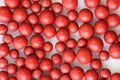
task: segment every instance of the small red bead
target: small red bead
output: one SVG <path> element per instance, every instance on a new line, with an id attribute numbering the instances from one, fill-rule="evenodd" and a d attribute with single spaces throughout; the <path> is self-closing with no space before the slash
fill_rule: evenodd
<path id="1" fill-rule="evenodd" d="M 57 15 L 57 13 L 61 13 L 63 10 L 62 4 L 58 2 L 54 2 L 52 5 L 52 9 Z"/>
<path id="2" fill-rule="evenodd" d="M 62 42 L 58 42 L 55 44 L 55 48 L 57 52 L 63 52 L 64 51 L 66 47 L 64 43 Z"/>
<path id="3" fill-rule="evenodd" d="M 21 67 L 25 65 L 25 59 L 22 57 L 18 57 L 15 62 L 15 63 L 17 67 Z"/>
<path id="4" fill-rule="evenodd" d="M 61 55 L 57 54 L 53 54 L 51 58 L 52 62 L 55 64 L 60 64 L 62 62 L 62 58 Z"/>
<path id="5" fill-rule="evenodd" d="M 62 63 L 60 66 L 60 71 L 63 73 L 69 73 L 71 69 L 71 67 L 69 63 Z"/>
<path id="6" fill-rule="evenodd" d="M 120 3 L 119 5 L 120 1 L 118 0 L 107 0 L 106 4 L 109 9 L 111 10 L 115 10 L 119 8 L 120 7 Z"/>
<path id="7" fill-rule="evenodd" d="M 2 57 L 0 59 L 0 69 L 1 69 L 5 68 L 8 64 L 8 60 L 6 58 Z"/>
<path id="8" fill-rule="evenodd" d="M 41 8 L 42 8 L 39 3 L 34 3 L 32 4 L 31 4 L 30 8 L 33 13 L 37 13 L 40 12 Z"/>
<path id="9" fill-rule="evenodd" d="M 111 73 L 109 69 L 105 68 L 104 68 L 100 70 L 100 74 L 99 72 L 101 78 L 106 78 L 107 79 L 111 77 Z"/>
<path id="10" fill-rule="evenodd" d="M 39 24 L 36 24 L 33 29 L 34 33 L 39 34 L 43 32 L 43 26 Z"/>
<path id="11" fill-rule="evenodd" d="M 12 49 L 11 51 L 10 49 L 9 56 L 13 59 L 17 59 L 19 55 L 19 54 L 18 50 L 14 49 Z"/>
<path id="12" fill-rule="evenodd" d="M 53 46 L 51 42 L 45 42 L 43 46 L 43 50 L 48 53 L 52 51 L 53 50 Z"/>
<path id="13" fill-rule="evenodd" d="M 39 79 L 42 74 L 42 73 L 41 69 L 37 68 L 39 69 L 35 69 L 32 73 L 33 78 L 35 79 Z"/>
<path id="14" fill-rule="evenodd" d="M 119 80 L 120 78 L 120 73 L 114 73 L 113 75 L 112 73 L 110 80 Z"/>
<path id="15" fill-rule="evenodd" d="M 91 68 L 94 69 L 98 70 L 99 69 L 102 67 L 102 64 L 100 60 L 96 58 L 94 59 L 92 59 L 92 61 L 90 63 Z"/>
<path id="16" fill-rule="evenodd" d="M 100 52 L 99 55 L 98 55 L 100 60 L 105 61 L 109 59 L 109 53 L 108 52 L 103 50 L 103 51 Z"/>
<path id="17" fill-rule="evenodd" d="M 13 42 L 13 36 L 10 34 L 5 34 L 2 39 L 4 43 L 5 43 L 9 44 Z"/>
<path id="18" fill-rule="evenodd" d="M 16 21 L 11 21 L 9 22 L 8 22 L 7 26 L 9 30 L 14 31 L 16 31 L 18 29 L 19 25 Z"/>
<path id="19" fill-rule="evenodd" d="M 50 75 L 53 80 L 56 80 L 60 78 L 61 74 L 60 70 L 58 68 L 54 68 L 50 71 Z"/>
<path id="20" fill-rule="evenodd" d="M 2 24 L 0 24 L 0 35 L 5 35 L 8 31 L 8 29 L 6 25 Z"/>
<path id="21" fill-rule="evenodd" d="M 77 41 L 75 39 L 71 38 L 67 40 L 66 43 L 66 47 L 71 48 L 75 48 L 77 44 Z"/>
<path id="22" fill-rule="evenodd" d="M 78 26 L 77 22 L 71 21 L 70 23 L 69 21 L 68 28 L 69 32 L 74 33 L 76 33 L 78 30 Z"/>
<path id="23" fill-rule="evenodd" d="M 7 69 L 6 67 L 6 71 L 9 73 L 7 74 L 15 74 L 17 70 L 17 66 L 14 64 L 8 64 Z"/>
<path id="24" fill-rule="evenodd" d="M 87 40 L 83 38 L 80 38 L 77 43 L 77 44 L 79 48 L 84 47 L 87 45 Z"/>
<path id="25" fill-rule="evenodd" d="M 100 4 L 100 0 L 84 0 L 85 5 L 89 8 L 95 8 Z"/>
<path id="26" fill-rule="evenodd" d="M 50 0 L 41 0 L 40 3 L 43 8 L 47 8 L 51 7 L 52 3 L 52 1 Z"/>
<path id="27" fill-rule="evenodd" d="M 25 8 L 30 8 L 31 4 L 31 1 L 27 0 L 22 0 L 21 3 L 21 5 Z"/>
<path id="28" fill-rule="evenodd" d="M 78 15 L 77 11 L 73 10 L 71 10 L 67 12 L 67 16 L 70 21 L 74 21 L 77 20 L 78 16 Z"/>
<path id="29" fill-rule="evenodd" d="M 20 6 L 20 0 L 15 1 L 17 0 L 4 0 L 5 5 L 9 7 L 10 8 L 18 8 L 16 7 Z"/>
<path id="30" fill-rule="evenodd" d="M 37 49 L 35 53 L 35 54 L 39 59 L 43 59 L 45 56 L 45 51 L 40 49 Z"/>
<path id="31" fill-rule="evenodd" d="M 0 71 L 0 80 L 8 80 L 9 77 L 7 72 L 3 71 Z"/>
<path id="32" fill-rule="evenodd" d="M 7 56 L 9 52 L 9 48 L 7 44 L 3 43 L 1 43 L 0 46 L 0 57 L 6 57 Z"/>
<path id="33" fill-rule="evenodd" d="M 24 49 L 24 54 L 28 56 L 29 55 L 34 54 L 34 48 L 30 46 L 26 46 Z"/>

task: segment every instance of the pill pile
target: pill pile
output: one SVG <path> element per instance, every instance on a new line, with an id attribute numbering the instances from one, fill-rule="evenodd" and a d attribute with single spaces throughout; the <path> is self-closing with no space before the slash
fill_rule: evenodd
<path id="1" fill-rule="evenodd" d="M 120 7 L 120 0 L 107 0 L 105 5 L 101 4 L 101 0 L 84 0 L 85 8 L 83 8 L 78 11 L 75 9 L 79 6 L 78 3 L 82 0 L 61 0 L 61 2 L 52 2 L 52 0 L 4 0 L 5 6 L 0 6 L 0 35 L 3 35 L 2 39 L 3 43 L 0 44 L 0 80 L 120 80 L 120 73 L 117 72 L 112 74 L 110 69 L 102 67 L 102 61 L 106 61 L 110 57 L 114 59 L 120 59 L 120 37 L 113 29 L 118 27 L 120 24 L 120 15 L 113 11 L 116 10 Z M 71 64 L 76 60 L 77 60 L 79 64 L 85 65 L 89 64 L 90 69 L 86 71 L 80 66 Z M 55 41 L 46 41 L 45 38 L 48 39 L 56 38 L 58 41 L 54 45 L 51 43 Z M 54 47 L 56 51 L 50 58 L 46 57 L 53 49 Z M 79 39 L 72 38 L 71 35 L 78 32 L 79 34 Z M 9 60 L 5 57 L 9 56 L 16 63 L 9 63 Z M 105 43 L 110 45 L 109 50 L 104 50 Z M 17 30 L 19 34 L 14 37 L 12 32 L 16 32 Z M 93 24 L 90 23 L 94 20 L 94 16 L 98 20 Z M 104 37 L 104 43 L 100 36 L 96 35 L 103 35 Z M 98 57 L 94 58 L 92 54 L 97 54 Z M 24 54 L 24 57 L 21 57 L 20 54 Z M 68 13 L 63 14 L 64 10 Z M 9 45 L 13 45 L 12 49 Z M 91 9 L 94 9 L 93 13 Z M 81 25 L 78 24 L 80 21 Z M 110 13 L 111 10 L 113 13 Z M 74 50 L 77 48 L 77 51 Z M 22 53 L 20 52 L 22 49 Z"/>

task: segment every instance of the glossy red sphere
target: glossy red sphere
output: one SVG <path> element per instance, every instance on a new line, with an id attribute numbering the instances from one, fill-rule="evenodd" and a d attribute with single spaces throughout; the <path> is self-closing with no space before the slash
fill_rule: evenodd
<path id="1" fill-rule="evenodd" d="M 73 10 L 71 10 L 67 12 L 67 16 L 70 21 L 74 21 L 77 20 L 78 16 L 78 15 L 77 11 Z"/>
<path id="2" fill-rule="evenodd" d="M 70 76 L 72 80 L 82 80 L 84 76 L 84 72 L 82 68 L 77 66 L 75 66 L 71 69 L 70 74 Z"/>
<path id="3" fill-rule="evenodd" d="M 109 11 L 108 7 L 107 7 L 103 5 L 98 5 L 100 6 L 97 6 L 94 12 L 95 16 L 99 19 L 103 19 L 107 18 L 108 14 L 109 16 Z"/>
<path id="4" fill-rule="evenodd" d="M 26 46 L 24 49 L 24 54 L 27 56 L 33 54 L 34 54 L 35 51 L 33 47 L 29 46 Z"/>
<path id="5" fill-rule="evenodd" d="M 44 40 L 42 36 L 40 35 L 33 35 L 30 40 L 30 44 L 32 47 L 37 49 L 42 47 L 44 43 Z"/>
<path id="6" fill-rule="evenodd" d="M 70 23 L 69 21 L 68 28 L 69 32 L 74 33 L 76 33 L 78 30 L 78 26 L 77 22 L 71 21 Z"/>
<path id="7" fill-rule="evenodd" d="M 29 41 L 25 38 L 27 37 L 21 36 L 16 36 L 13 41 L 13 44 L 14 48 L 19 50 L 23 49 L 27 46 L 28 42 Z"/>
<path id="8" fill-rule="evenodd" d="M 5 5 L 9 7 L 10 8 L 17 8 L 20 4 L 20 0 L 15 1 L 17 0 L 4 0 Z"/>
<path id="9" fill-rule="evenodd" d="M 0 59 L 0 69 L 1 69 L 5 68 L 8 64 L 8 60 L 6 58 L 2 57 Z"/>
<path id="10" fill-rule="evenodd" d="M 60 66 L 60 70 L 63 74 L 68 73 L 70 72 L 71 68 L 70 64 L 65 62 L 66 63 L 62 63 Z"/>
<path id="11" fill-rule="evenodd" d="M 93 37 L 89 39 L 87 45 L 89 49 L 93 52 L 99 52 L 103 49 L 103 45 L 104 45 L 102 40 L 98 37 Z"/>
<path id="12" fill-rule="evenodd" d="M 47 72 L 51 70 L 52 69 L 52 65 L 53 65 L 51 60 L 47 58 L 43 58 L 45 59 L 42 59 L 40 63 L 40 67 L 42 71 Z"/>
<path id="13" fill-rule="evenodd" d="M 60 80 L 71 80 L 70 76 L 67 74 L 63 74 L 62 76 L 61 74 Z"/>
<path id="14" fill-rule="evenodd" d="M 113 75 L 112 73 L 110 80 L 119 80 L 120 78 L 120 73 L 114 73 Z"/>
<path id="15" fill-rule="evenodd" d="M 62 4 L 65 9 L 69 10 L 73 10 L 77 8 L 78 4 L 78 0 L 62 0 Z"/>
<path id="16" fill-rule="evenodd" d="M 90 61 L 92 60 L 92 55 L 91 51 L 87 48 L 80 48 L 77 52 L 76 57 L 79 63 L 83 64 L 87 64 L 91 62 Z"/>
<path id="17" fill-rule="evenodd" d="M 52 5 L 52 10 L 56 13 L 61 13 L 63 10 L 62 4 L 58 2 L 54 2 Z"/>
<path id="18" fill-rule="evenodd" d="M 57 54 L 53 54 L 51 58 L 51 59 L 54 65 L 55 64 L 60 64 L 62 62 L 62 58 L 61 55 L 56 53 Z"/>
<path id="19" fill-rule="evenodd" d="M 33 13 L 37 13 L 40 12 L 41 8 L 42 8 L 39 3 L 34 3 L 32 4 L 31 4 L 30 8 Z"/>
<path id="20" fill-rule="evenodd" d="M 25 65 L 25 59 L 22 57 L 18 57 L 15 62 L 15 63 L 17 67 L 21 67 Z"/>
<path id="21" fill-rule="evenodd" d="M 87 40 L 83 38 L 82 38 L 78 39 L 78 40 L 77 44 L 79 48 L 84 47 L 87 45 Z"/>
<path id="22" fill-rule="evenodd" d="M 50 71 L 50 75 L 53 80 L 56 80 L 60 78 L 61 74 L 60 70 L 58 68 L 54 68 Z"/>
<path id="23" fill-rule="evenodd" d="M 41 0 L 40 3 L 43 8 L 47 8 L 51 7 L 52 3 L 52 1 L 50 0 Z"/>
<path id="24" fill-rule="evenodd" d="M 66 47 L 64 43 L 62 42 L 58 42 L 55 44 L 55 48 L 57 52 L 63 52 L 64 51 Z"/>
<path id="25" fill-rule="evenodd" d="M 19 25 L 16 21 L 10 21 L 7 25 L 8 29 L 12 31 L 16 31 L 18 29 Z"/>
<path id="26" fill-rule="evenodd" d="M 0 35 L 5 35 L 8 31 L 8 29 L 6 25 L 2 24 L 0 24 Z"/>
<path id="27" fill-rule="evenodd" d="M 8 80 L 9 77 L 7 72 L 3 71 L 0 71 L 0 80 Z"/>
<path id="28" fill-rule="evenodd" d="M 9 52 L 9 48 L 7 44 L 3 43 L 1 43 L 0 46 L 0 57 L 6 57 L 7 56 Z"/>
<path id="29" fill-rule="evenodd" d="M 35 55 L 39 58 L 37 59 L 43 59 L 45 56 L 45 51 L 40 49 L 38 49 L 35 51 Z"/>
<path id="30" fill-rule="evenodd" d="M 100 52 L 98 56 L 101 61 L 105 61 L 109 59 L 109 53 L 108 52 L 103 50 L 103 51 Z"/>
<path id="31" fill-rule="evenodd" d="M 17 22 L 22 22 L 26 20 L 27 16 L 27 11 L 23 8 L 16 8 L 13 13 L 13 19 Z"/>
<path id="32" fill-rule="evenodd" d="M 56 37 L 59 41 L 64 42 L 68 40 L 70 35 L 68 30 L 66 28 L 62 28 L 58 30 L 56 34 Z"/>
<path id="33" fill-rule="evenodd" d="M 17 66 L 14 64 L 9 64 L 6 69 L 6 70 L 8 73 L 9 74 L 15 74 L 17 70 Z"/>
<path id="34" fill-rule="evenodd" d="M 31 4 L 31 1 L 27 0 L 22 0 L 21 3 L 21 5 L 25 8 L 30 8 Z"/>
<path id="35" fill-rule="evenodd" d="M 79 34 L 82 38 L 87 39 L 91 38 L 93 36 L 94 32 L 92 25 L 88 23 L 85 23 L 81 25 L 79 29 Z"/>
<path id="36" fill-rule="evenodd" d="M 17 80 L 31 80 L 32 78 L 32 76 L 31 71 L 27 68 L 23 67 L 19 69 L 18 70 L 16 74 L 16 76 Z"/>
<path id="37" fill-rule="evenodd" d="M 12 18 L 12 14 L 9 8 L 2 6 L 0 8 L 0 22 L 9 22 Z"/>
<path id="38" fill-rule="evenodd" d="M 44 10 L 40 13 L 39 18 L 39 20 L 41 24 L 46 25 L 52 24 L 53 23 L 55 19 L 54 12 L 50 10 Z"/>
<path id="39" fill-rule="evenodd" d="M 32 70 L 36 69 L 39 65 L 39 62 L 37 57 L 33 55 L 31 55 L 27 56 L 27 58 L 25 60 L 25 65 L 28 69 Z"/>
<path id="40" fill-rule="evenodd" d="M 32 73 L 33 78 L 38 79 L 39 79 L 42 74 L 42 73 L 41 69 L 37 68 L 39 69 L 35 69 Z"/>
<path id="41" fill-rule="evenodd" d="M 43 26 L 40 24 L 36 24 L 33 29 L 33 32 L 37 34 L 39 34 L 43 32 Z"/>
<path id="42" fill-rule="evenodd" d="M 85 5 L 89 8 L 95 8 L 100 4 L 100 0 L 84 0 Z"/>
<path id="43" fill-rule="evenodd" d="M 111 73 L 109 69 L 105 68 L 103 68 L 102 70 L 101 68 L 99 75 L 100 73 L 100 77 L 105 78 L 107 79 L 111 77 Z"/>
<path id="44" fill-rule="evenodd" d="M 5 43 L 9 44 L 13 42 L 13 36 L 10 34 L 5 34 L 2 39 L 4 43 Z"/>
<path id="45" fill-rule="evenodd" d="M 120 6 L 120 1 L 118 0 L 107 0 L 106 4 L 109 9 L 111 10 L 115 10 L 119 8 Z"/>
<path id="46" fill-rule="evenodd" d="M 19 54 L 18 50 L 14 49 L 11 49 L 9 53 L 9 56 L 13 59 L 17 59 L 19 55 Z"/>
<path id="47" fill-rule="evenodd" d="M 75 48 L 77 44 L 77 41 L 73 38 L 71 38 L 67 40 L 66 43 L 66 47 L 71 48 Z"/>
<path id="48" fill-rule="evenodd" d="M 52 51 L 53 50 L 53 46 L 51 42 L 45 42 L 43 46 L 43 50 L 48 53 Z"/>
<path id="49" fill-rule="evenodd" d="M 92 61 L 90 63 L 91 68 L 94 69 L 98 70 L 99 69 L 102 67 L 102 63 L 101 63 L 100 59 L 94 58 L 96 59 L 92 59 Z"/>
<path id="50" fill-rule="evenodd" d="M 81 22 L 91 22 L 93 19 L 93 15 L 91 11 L 89 9 L 85 8 L 81 10 L 80 9 L 78 16 L 78 17 Z"/>

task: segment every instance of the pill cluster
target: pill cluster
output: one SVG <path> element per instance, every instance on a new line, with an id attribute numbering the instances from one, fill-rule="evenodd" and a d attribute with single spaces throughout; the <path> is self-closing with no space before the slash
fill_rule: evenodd
<path id="1" fill-rule="evenodd" d="M 52 2 L 52 0 L 4 0 L 4 4 L 7 6 L 0 6 L 0 35 L 3 35 L 2 39 L 3 43 L 0 44 L 0 80 L 84 80 L 82 79 L 89 80 L 120 80 L 120 73 L 113 73 L 112 75 L 110 70 L 106 68 L 102 68 L 102 61 L 108 60 L 110 56 L 115 59 L 120 59 L 120 35 L 117 35 L 115 31 L 112 30 L 120 25 L 120 15 L 114 13 L 110 13 L 110 11 L 117 10 L 120 6 L 120 0 L 106 0 L 106 5 L 102 5 L 100 0 L 84 0 L 84 3 L 87 8 L 84 8 L 79 11 L 76 10 L 78 3 L 82 0 L 61 0 L 61 2 Z M 81 64 L 85 65 L 90 64 L 88 65 L 92 68 L 86 71 L 81 66 L 73 65 L 71 64 L 76 60 Z M 104 35 L 104 40 L 106 44 L 110 44 L 109 50 L 104 50 L 104 46 L 103 40 L 98 36 L 93 35 L 95 34 L 100 35 Z M 48 39 L 51 39 L 55 37 L 59 41 L 54 45 L 49 41 L 45 41 L 44 37 Z M 49 59 L 46 55 L 50 53 L 53 49 L 54 47 L 56 51 Z M 79 39 L 77 40 L 70 35 L 79 32 Z M 12 34 L 7 32 L 9 31 L 13 32 L 18 31 L 19 33 L 15 38 Z M 7 55 L 16 62 L 15 63 L 11 63 L 6 59 Z M 94 15 L 98 20 L 93 24 L 90 23 L 94 20 Z M 98 56 L 97 58 L 93 58 L 93 54 L 97 54 Z M 24 54 L 26 56 L 21 58 L 20 54 Z M 61 13 L 66 9 L 67 14 Z M 82 25 L 78 25 L 78 21 L 82 23 Z M 8 46 L 11 45 L 14 47 L 12 49 Z M 78 48 L 77 52 L 73 49 Z M 23 49 L 22 53 L 18 52 Z M 94 8 L 94 12 L 90 11 Z M 111 27 L 111 30 L 107 29 Z M 30 37 L 30 39 L 27 38 Z"/>

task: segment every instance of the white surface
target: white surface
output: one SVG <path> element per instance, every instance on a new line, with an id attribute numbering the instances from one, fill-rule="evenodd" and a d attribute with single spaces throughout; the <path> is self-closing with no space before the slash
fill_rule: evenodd
<path id="1" fill-rule="evenodd" d="M 120 72 L 120 59 L 115 60 L 115 59 L 110 58 L 109 60 L 102 62 L 103 66 L 103 67 L 108 68 L 110 69 L 112 73 L 116 72 Z M 78 65 L 82 67 L 84 70 L 85 71 L 89 69 L 90 69 L 89 64 L 87 65 L 81 65 L 81 64 L 77 62 L 77 61 L 76 59 L 74 63 L 72 63 L 72 67 L 74 65 Z M 76 10 L 79 12 L 82 8 L 86 8 L 86 6 L 84 4 L 84 0 L 78 0 L 79 4 Z M 55 36 L 54 38 L 50 39 L 47 39 L 45 38 L 46 41 L 51 41 L 53 43 L 53 47 L 57 41 Z M 117 34 L 120 34 L 120 27 L 119 29 L 120 26 L 119 24 L 119 27 L 117 28 L 109 28 L 110 31 L 111 29 L 115 31 L 116 31 Z M 71 37 L 75 38 L 77 40 L 81 37 L 77 34 L 79 33 L 74 33 L 76 34 L 71 34 Z M 109 12 L 111 13 L 116 13 L 120 15 L 120 8 L 114 11 Z M 47 57 L 51 57 L 52 54 L 56 53 L 55 48 L 51 53 L 47 54 Z M 109 46 L 109 45 L 104 42 L 104 51 L 105 50 L 107 50 Z M 0 6 L 3 6 L 4 4 L 4 0 L 0 0 Z M 9 32 L 9 33 L 13 33 L 11 34 L 15 36 L 19 34 L 15 34 L 18 32 L 10 32 L 10 31 Z M 94 20 L 90 23 L 93 25 L 97 19 L 94 17 Z M 106 0 L 101 0 L 101 4 L 104 4 L 105 5 Z M 59 2 L 57 1 L 61 2 L 61 0 L 51 0 L 54 2 Z M 105 41 L 103 39 L 103 35 L 96 35 L 100 37 L 101 37 L 103 41 Z M 0 43 L 2 43 L 2 37 L 0 34 Z M 20 51 L 20 56 L 24 56 L 22 51 Z M 8 57 L 7 58 L 11 61 L 9 62 L 14 62 L 14 60 L 13 60 Z M 97 58 L 97 55 L 94 53 L 93 52 L 94 58 Z M 64 9 L 63 14 L 66 14 L 67 11 L 65 10 Z M 79 25 L 79 27 L 82 23 L 78 21 L 77 21 Z M 76 47 L 75 51 L 78 50 Z M 90 9 L 93 11 L 94 11 L 94 9 Z M 11 44 L 10 47 L 11 48 L 12 48 Z"/>

